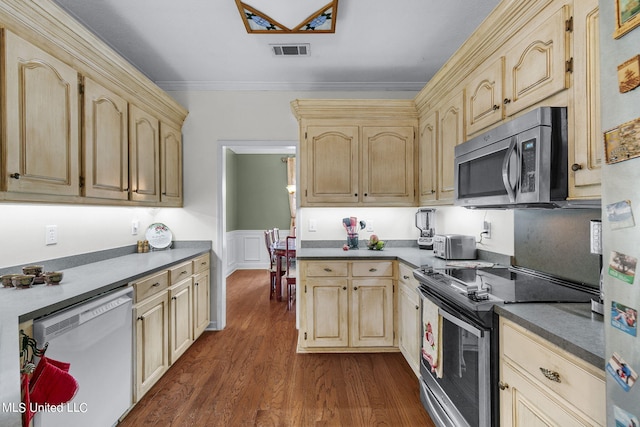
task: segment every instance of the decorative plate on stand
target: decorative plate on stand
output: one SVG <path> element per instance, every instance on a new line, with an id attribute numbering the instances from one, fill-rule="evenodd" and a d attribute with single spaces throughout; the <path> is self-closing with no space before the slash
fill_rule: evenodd
<path id="1" fill-rule="evenodd" d="M 150 246 L 155 249 L 164 249 L 170 246 L 172 242 L 172 232 L 165 224 L 161 223 L 152 223 L 148 228 L 145 234 L 145 236 L 148 241 Z"/>

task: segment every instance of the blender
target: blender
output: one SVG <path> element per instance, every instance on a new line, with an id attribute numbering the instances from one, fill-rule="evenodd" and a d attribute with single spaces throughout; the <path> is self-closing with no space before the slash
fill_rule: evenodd
<path id="1" fill-rule="evenodd" d="M 434 224 L 434 217 L 435 209 L 431 208 L 419 208 L 415 215 L 415 225 L 420 231 L 420 237 L 416 240 L 420 249 L 433 249 L 433 240 L 435 233 L 433 226 Z"/>

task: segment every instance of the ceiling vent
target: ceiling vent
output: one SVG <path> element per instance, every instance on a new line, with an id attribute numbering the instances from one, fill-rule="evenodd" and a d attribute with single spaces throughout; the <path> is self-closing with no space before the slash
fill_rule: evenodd
<path id="1" fill-rule="evenodd" d="M 307 42 L 306 44 L 271 44 L 270 46 L 275 56 L 310 56 L 310 46 Z"/>

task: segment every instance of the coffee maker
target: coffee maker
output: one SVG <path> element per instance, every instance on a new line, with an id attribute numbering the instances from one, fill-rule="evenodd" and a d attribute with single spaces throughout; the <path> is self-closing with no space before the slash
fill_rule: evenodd
<path id="1" fill-rule="evenodd" d="M 418 245 L 420 249 L 433 249 L 433 239 L 435 234 L 434 223 L 434 217 L 435 209 L 431 208 L 419 208 L 415 215 L 415 225 L 420 231 L 420 236 L 417 241 Z"/>

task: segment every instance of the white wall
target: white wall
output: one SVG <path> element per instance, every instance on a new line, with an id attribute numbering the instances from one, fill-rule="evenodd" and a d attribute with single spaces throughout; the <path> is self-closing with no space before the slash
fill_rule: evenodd
<path id="1" fill-rule="evenodd" d="M 417 239 L 419 231 L 415 226 L 415 214 L 418 208 L 302 208 L 299 214 L 298 225 L 298 234 L 302 240 L 346 240 L 346 234 L 341 222 L 342 218 L 354 216 L 369 223 L 373 223 L 373 233 L 362 230 L 359 234 L 360 240 L 367 240 L 371 234 L 376 234 L 382 240 L 390 239 L 394 240 Z M 443 234 L 451 233 L 473 235 L 479 242 L 484 220 L 491 222 L 491 239 L 483 239 L 477 248 L 508 255 L 514 255 L 513 222 L 513 211 L 507 210 L 471 210 L 460 207 L 436 207 L 435 224 L 436 233 Z M 309 231 L 309 224 L 311 220 L 315 221 L 317 232 Z"/>

